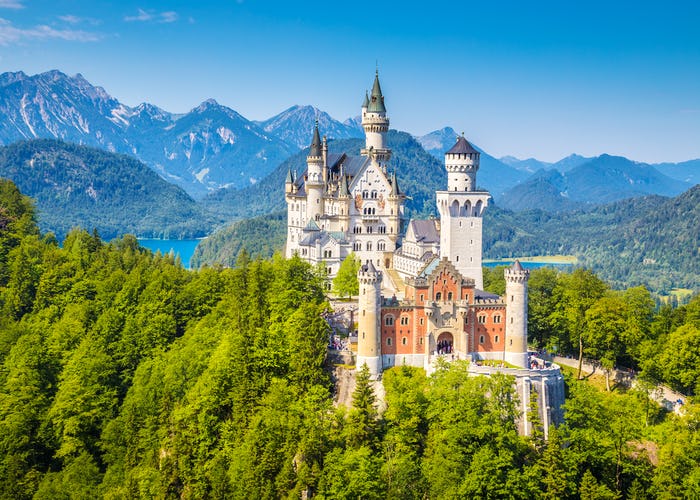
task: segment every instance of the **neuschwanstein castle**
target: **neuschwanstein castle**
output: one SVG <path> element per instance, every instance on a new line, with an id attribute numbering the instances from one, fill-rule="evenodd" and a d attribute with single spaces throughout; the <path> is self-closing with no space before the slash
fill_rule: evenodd
<path id="1" fill-rule="evenodd" d="M 446 189 L 436 193 L 439 220 L 409 220 L 402 235 L 405 194 L 401 191 L 395 172 L 390 169 L 391 150 L 386 145 L 389 120 L 377 73 L 370 95 L 366 94 L 360 114 L 367 141 L 359 156 L 329 153 L 316 125 L 307 161 L 307 171 L 296 178 L 289 172 L 284 186 L 288 213 L 287 257 L 296 254 L 313 264 L 324 262 L 331 278 L 335 276 L 342 261 L 352 252 L 360 259 L 358 313 L 357 367 L 366 364 L 376 377 L 387 367 L 404 364 L 423 367 L 430 372 L 436 358 L 471 359 L 474 374 L 488 374 L 494 370 L 514 374 L 525 413 L 533 393 L 538 399 L 545 423 L 557 418 L 558 407 L 563 400 L 563 379 L 557 367 L 532 369 L 527 346 L 527 287 L 529 272 L 517 262 L 505 271 L 506 293 L 502 297 L 483 291 L 482 260 L 482 217 L 491 197 L 487 191 L 478 190 L 476 177 L 480 155 L 464 137 L 457 138 L 454 146 L 445 153 Z M 478 360 L 501 360 L 504 366 L 496 368 L 478 365 Z M 523 431 L 528 434 L 526 419 Z"/>

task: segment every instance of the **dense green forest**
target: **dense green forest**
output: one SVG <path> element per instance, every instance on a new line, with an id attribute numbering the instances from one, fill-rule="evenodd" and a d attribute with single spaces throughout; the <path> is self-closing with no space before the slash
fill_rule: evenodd
<path id="1" fill-rule="evenodd" d="M 700 295 L 695 295 L 688 304 L 678 307 L 667 305 L 658 306 L 649 290 L 642 286 L 628 288 L 623 291 L 615 290 L 591 271 L 581 268 L 569 272 L 560 272 L 551 268 L 531 270 L 528 285 L 528 338 L 532 347 L 563 355 L 574 355 L 599 361 L 606 374 L 616 367 L 633 368 L 642 380 L 652 383 L 662 382 L 685 394 L 692 395 L 700 394 Z M 501 295 L 505 293 L 504 267 L 484 268 L 484 286 L 488 290 Z"/>
<path id="2" fill-rule="evenodd" d="M 147 166 L 133 158 L 88 147 L 47 139 L 35 139 L 0 147 L 0 177 L 11 179 L 23 192 L 36 200 L 38 222 L 43 231 L 52 231 L 61 241 L 73 227 L 94 228 L 107 240 L 128 233 L 144 237 L 181 239 L 207 236 L 219 221 L 205 211 L 182 189 L 165 181 Z"/>
<path id="3" fill-rule="evenodd" d="M 0 181 L 0 495 L 7 499 L 131 498 L 298 498 L 303 494 L 327 499 L 386 498 L 692 498 L 700 494 L 700 408 L 688 402 L 684 417 L 665 413 L 650 403 L 645 389 L 605 393 L 582 381 L 569 379 L 565 422 L 544 441 L 540 423 L 531 439 L 516 434 L 518 403 L 509 377 L 467 377 L 464 363 L 444 364 L 429 379 L 421 369 L 398 367 L 384 374 L 385 408 L 381 413 L 366 369 L 358 372 L 351 407 L 333 407 L 331 369 L 324 364 L 329 329 L 322 315 L 328 310 L 320 274 L 298 259 L 251 259 L 242 253 L 234 269 L 185 270 L 169 256 L 153 255 L 129 236 L 105 244 L 97 235 L 74 229 L 59 248 L 54 237 L 39 234 L 32 204 L 10 181 Z M 531 277 L 531 309 L 542 321 L 534 341 L 551 345 L 554 337 L 562 350 L 578 345 L 571 332 L 586 335 L 600 318 L 622 306 L 644 314 L 625 313 L 623 330 L 643 342 L 629 342 L 628 359 L 641 360 L 644 343 L 671 344 L 675 352 L 688 352 L 679 384 L 697 391 L 699 300 L 680 308 L 655 311 L 646 291 L 633 289 L 617 295 L 587 270 L 563 276 L 547 269 Z M 570 333 L 554 336 L 550 319 Z M 660 344 L 659 364 L 671 363 Z M 489 286 L 499 286 L 494 276 Z"/>
<path id="4" fill-rule="evenodd" d="M 253 257 L 268 258 L 284 247 L 286 241 L 287 221 L 287 214 L 285 210 L 266 215 L 238 221 L 216 232 L 199 243 L 196 248 L 191 260 L 191 266 L 196 267 L 218 265 L 229 267 L 234 267 L 239 254 L 243 250 Z"/>

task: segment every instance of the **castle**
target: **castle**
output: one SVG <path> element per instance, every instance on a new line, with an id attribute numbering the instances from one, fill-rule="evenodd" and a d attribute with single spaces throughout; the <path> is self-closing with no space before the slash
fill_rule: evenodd
<path id="1" fill-rule="evenodd" d="M 335 276 L 342 261 L 352 252 L 360 259 L 357 331 L 357 366 L 367 365 L 372 375 L 377 379 L 385 368 L 405 364 L 424 368 L 430 374 L 437 359 L 463 359 L 473 361 L 469 372 L 487 375 L 496 371 L 514 375 L 525 415 L 531 398 L 536 396 L 546 431 L 549 422 L 560 419 L 559 405 L 563 402 L 563 379 L 558 367 L 532 369 L 527 346 L 527 296 L 529 272 L 517 261 L 505 271 L 506 291 L 503 297 L 483 291 L 482 258 L 482 218 L 491 196 L 476 185 L 480 154 L 462 135 L 445 155 L 447 189 L 436 193 L 439 220 L 409 220 L 402 238 L 405 195 L 400 190 L 395 172 L 388 170 L 391 151 L 386 144 L 389 121 L 377 73 L 370 93 L 365 95 L 361 115 L 366 141 L 358 156 L 329 154 L 325 138 L 321 140 L 317 124 L 314 130 L 305 173 L 296 178 L 288 171 L 285 189 L 288 214 L 287 256 L 297 255 L 313 264 L 324 263 L 330 277 Z M 479 360 L 497 360 L 501 366 L 480 366 Z M 529 434 L 525 417 L 520 424 L 522 432 Z"/>

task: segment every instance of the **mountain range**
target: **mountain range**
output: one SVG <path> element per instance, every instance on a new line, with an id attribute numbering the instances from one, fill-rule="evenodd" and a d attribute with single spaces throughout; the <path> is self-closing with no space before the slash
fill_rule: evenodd
<path id="1" fill-rule="evenodd" d="M 194 198 L 199 199 L 224 187 L 227 191 L 247 188 L 260 182 L 284 161 L 308 145 L 314 122 L 318 121 L 322 133 L 332 141 L 363 137 L 358 117 L 340 121 L 312 106 L 294 106 L 267 120 L 256 122 L 247 119 L 234 110 L 209 99 L 185 114 L 173 114 L 146 102 L 132 108 L 121 103 L 102 88 L 91 84 L 80 75 L 70 76 L 55 70 L 31 76 L 21 72 L 0 74 L 0 144 L 9 144 L 18 140 L 36 138 L 55 138 L 130 155 L 142 161 L 166 180 L 183 188 Z M 556 211 L 575 209 L 585 203 L 597 204 L 621 198 L 653 193 L 675 195 L 698 181 L 699 159 L 682 163 L 652 165 L 660 174 L 650 172 L 647 165 L 633 163 L 621 157 L 586 158 L 574 154 L 555 163 L 505 157 L 498 159 L 481 150 L 479 186 L 489 190 L 498 204 L 517 210 L 539 208 Z M 414 139 L 441 164 L 445 153 L 454 143 L 457 135 L 453 128 L 447 127 Z M 608 169 L 595 175 L 585 175 L 584 163 L 588 170 Z M 664 176 L 681 181 L 677 184 Z M 348 152 L 355 155 L 354 146 Z"/>
<path id="2" fill-rule="evenodd" d="M 18 140 L 37 138 L 53 138 L 102 148 L 112 152 L 129 154 L 144 162 L 167 180 L 178 185 L 194 196 L 203 196 L 209 191 L 225 186 L 243 187 L 259 180 L 292 153 L 296 152 L 297 147 L 268 132 L 231 109 L 209 99 L 184 115 L 172 114 L 146 102 L 131 109 L 112 97 L 103 89 L 92 85 L 80 75 L 68 76 L 56 70 L 31 76 L 20 72 L 0 74 L 0 144 L 9 144 Z"/>
<path id="3" fill-rule="evenodd" d="M 220 221 L 213 217 L 203 209 L 182 189 L 167 182 L 141 162 L 129 156 L 52 139 L 36 139 L 29 141 L 21 141 L 0 148 L 0 176 L 12 180 L 22 192 L 35 200 L 39 225 L 43 232 L 52 231 L 61 241 L 72 228 L 79 227 L 89 230 L 96 229 L 103 238 L 109 239 L 129 233 L 143 237 L 176 239 L 202 237 L 208 235 Z"/>

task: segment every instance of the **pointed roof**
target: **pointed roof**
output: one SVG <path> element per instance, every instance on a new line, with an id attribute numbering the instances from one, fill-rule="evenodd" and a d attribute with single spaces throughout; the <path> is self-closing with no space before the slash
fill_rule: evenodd
<path id="1" fill-rule="evenodd" d="M 294 181 L 294 179 L 292 173 L 291 168 L 288 168 L 288 170 L 286 178 L 285 183 L 293 183 Z"/>
<path id="2" fill-rule="evenodd" d="M 369 98 L 368 93 L 366 90 L 362 106 L 362 108 L 367 108 L 369 105 Z"/>
<path id="3" fill-rule="evenodd" d="M 523 271 L 524 269 L 519 260 L 516 259 L 511 268 L 512 270 L 517 271 Z"/>
<path id="4" fill-rule="evenodd" d="M 350 195 L 349 190 L 347 176 L 343 174 L 340 181 L 340 185 L 339 194 L 341 196 L 348 196 Z"/>
<path id="5" fill-rule="evenodd" d="M 367 264 L 366 267 L 366 272 L 371 273 L 376 273 L 377 271 L 374 265 L 373 264 L 371 259 L 370 259 Z"/>
<path id="6" fill-rule="evenodd" d="M 321 141 L 318 126 L 318 120 L 316 120 L 314 129 L 312 142 L 310 147 L 309 156 L 321 156 L 322 152 L 321 151 Z"/>
<path id="7" fill-rule="evenodd" d="M 384 103 L 384 98 L 382 94 L 377 71 L 375 75 L 375 78 L 371 94 L 371 97 L 368 109 L 369 112 L 387 112 Z"/>
<path id="8" fill-rule="evenodd" d="M 302 231 L 307 232 L 321 231 L 318 225 L 313 219 L 309 219 L 309 221 Z"/>
<path id="9" fill-rule="evenodd" d="M 401 193 L 399 188 L 395 170 L 394 171 L 391 180 L 392 187 L 391 194 L 393 196 L 399 196 Z"/>
<path id="10" fill-rule="evenodd" d="M 458 137 L 456 144 L 445 154 L 479 154 L 479 152 L 467 141 L 463 135 Z"/>

